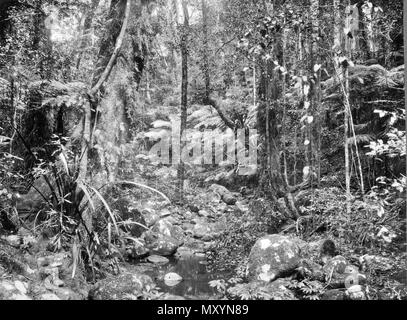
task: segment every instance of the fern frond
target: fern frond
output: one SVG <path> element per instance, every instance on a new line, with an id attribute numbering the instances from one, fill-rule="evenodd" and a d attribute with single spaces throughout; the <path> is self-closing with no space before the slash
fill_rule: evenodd
<path id="1" fill-rule="evenodd" d="M 352 137 L 348 138 L 347 143 L 348 141 L 348 145 L 354 145 L 356 140 L 356 144 L 361 144 L 368 143 L 374 140 L 374 136 L 370 134 L 359 134 L 355 136 L 357 137 Z"/>

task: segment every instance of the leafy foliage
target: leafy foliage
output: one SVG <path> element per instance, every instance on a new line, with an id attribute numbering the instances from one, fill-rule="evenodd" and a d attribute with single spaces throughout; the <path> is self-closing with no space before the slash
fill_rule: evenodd
<path id="1" fill-rule="evenodd" d="M 268 233 L 272 233 L 277 232 L 278 228 L 285 222 L 284 216 L 278 212 L 277 208 L 273 207 L 272 202 L 262 198 L 251 201 L 250 210 L 236 210 L 233 216 L 228 219 L 228 230 L 226 230 L 221 240 L 217 242 L 216 247 L 212 249 L 212 254 L 210 257 L 217 268 L 232 269 L 243 266 L 252 247 L 257 239 Z"/>
<path id="2" fill-rule="evenodd" d="M 296 291 L 303 299 L 308 300 L 319 300 L 321 295 L 324 293 L 324 289 L 323 285 L 319 282 L 314 280 L 314 281 L 306 279 L 302 280 L 303 281 L 292 280 L 289 286 L 289 288 Z"/>
<path id="3" fill-rule="evenodd" d="M 386 201 L 380 197 L 376 187 L 368 196 L 365 202 L 357 200 L 353 200 L 350 214 L 346 214 L 345 201 L 345 194 L 336 188 L 319 190 L 313 194 L 311 204 L 302 208 L 303 212 L 309 217 L 299 222 L 299 231 L 306 236 L 314 234 L 316 232 L 327 232 L 331 233 L 346 243 L 351 244 L 356 247 L 368 247 L 372 248 L 385 247 L 389 247 L 393 244 L 394 239 L 402 235 L 401 225 L 403 224 L 399 218 L 399 213 L 391 203 Z"/>

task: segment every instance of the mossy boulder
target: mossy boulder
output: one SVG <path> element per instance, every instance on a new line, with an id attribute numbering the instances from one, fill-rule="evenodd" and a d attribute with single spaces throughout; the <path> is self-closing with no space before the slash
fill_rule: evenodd
<path id="1" fill-rule="evenodd" d="M 269 282 L 281 277 L 291 274 L 299 265 L 301 260 L 299 240 L 276 234 L 272 235 L 268 235 L 258 240 L 251 250 L 247 267 L 247 275 L 250 280 L 259 280 Z"/>
<path id="2" fill-rule="evenodd" d="M 150 251 L 153 254 L 164 256 L 170 256 L 174 254 L 178 248 L 183 244 L 176 239 L 170 236 L 165 235 L 161 233 L 155 233 L 151 231 L 147 231 L 145 234 L 145 238 L 146 246 Z"/>

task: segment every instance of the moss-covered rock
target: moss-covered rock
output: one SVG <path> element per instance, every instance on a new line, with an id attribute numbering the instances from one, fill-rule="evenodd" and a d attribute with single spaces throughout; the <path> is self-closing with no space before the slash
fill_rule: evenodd
<path id="1" fill-rule="evenodd" d="M 281 235 L 275 234 L 266 236 L 258 240 L 253 247 L 250 253 L 249 260 L 247 267 L 247 275 L 250 280 L 260 280 L 268 282 L 272 281 L 282 276 L 288 275 L 294 271 L 299 265 L 301 259 L 300 252 L 300 248 L 297 240 Z"/>

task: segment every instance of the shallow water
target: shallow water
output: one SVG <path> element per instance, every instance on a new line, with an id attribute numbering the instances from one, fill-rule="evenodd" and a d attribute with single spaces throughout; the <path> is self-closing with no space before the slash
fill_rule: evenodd
<path id="1" fill-rule="evenodd" d="M 156 265 L 145 272 L 151 276 L 163 292 L 169 293 L 173 295 L 181 296 L 188 299 L 206 299 L 216 297 L 217 291 L 208 284 L 210 280 L 227 279 L 229 272 L 223 272 L 209 271 L 207 267 L 206 257 L 191 256 L 179 259 L 171 258 L 169 264 L 162 266 Z M 163 278 L 168 272 L 174 272 L 181 276 L 184 280 L 174 286 L 169 286 L 165 284 Z"/>

